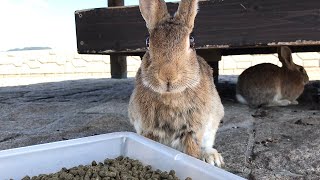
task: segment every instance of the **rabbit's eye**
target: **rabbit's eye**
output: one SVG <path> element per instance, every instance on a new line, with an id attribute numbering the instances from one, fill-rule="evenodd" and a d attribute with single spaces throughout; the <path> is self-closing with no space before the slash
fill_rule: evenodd
<path id="1" fill-rule="evenodd" d="M 190 48 L 194 48 L 195 46 L 195 41 L 193 36 L 190 36 L 189 38 L 190 44 Z"/>
<path id="2" fill-rule="evenodd" d="M 146 46 L 149 51 L 149 37 L 147 37 L 146 40 Z"/>
<path id="3" fill-rule="evenodd" d="M 300 67 L 299 70 L 300 72 L 304 72 L 304 68 L 302 67 Z"/>

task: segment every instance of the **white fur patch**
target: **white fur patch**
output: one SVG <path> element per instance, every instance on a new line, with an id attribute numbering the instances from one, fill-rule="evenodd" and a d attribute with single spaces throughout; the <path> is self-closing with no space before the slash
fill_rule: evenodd
<path id="1" fill-rule="evenodd" d="M 149 88 L 154 91 L 157 92 L 161 91 L 160 90 L 156 88 L 149 83 L 150 82 L 144 79 L 146 78 L 142 77 L 142 82 L 145 87 Z"/>
<path id="2" fill-rule="evenodd" d="M 244 104 L 249 104 L 247 102 L 242 95 L 238 94 L 236 94 L 236 97 L 239 103 Z"/>
<path id="3" fill-rule="evenodd" d="M 209 121 L 209 124 L 206 125 L 202 140 L 202 146 L 201 144 L 202 148 L 208 149 L 206 148 L 212 148 L 214 140 L 214 129 L 212 127 L 212 121 Z"/>
<path id="4" fill-rule="evenodd" d="M 280 89 L 276 92 L 278 93 L 274 96 L 273 101 L 276 102 L 282 99 L 281 90 Z"/>
<path id="5" fill-rule="evenodd" d="M 183 151 L 183 147 L 181 143 L 181 140 L 180 139 L 176 139 L 171 142 L 171 147 L 177 150 L 182 151 Z"/>
<path id="6" fill-rule="evenodd" d="M 142 130 L 141 132 L 141 122 L 137 120 L 136 121 L 135 120 L 133 124 L 135 129 L 137 133 L 137 134 L 141 134 Z"/>

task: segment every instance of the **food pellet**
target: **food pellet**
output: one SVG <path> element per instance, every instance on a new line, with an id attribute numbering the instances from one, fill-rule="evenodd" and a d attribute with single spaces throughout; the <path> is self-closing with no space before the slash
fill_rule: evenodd
<path id="1" fill-rule="evenodd" d="M 150 180 L 179 180 L 174 170 L 170 170 L 169 172 L 158 170 L 160 169 L 153 170 L 151 165 L 144 166 L 140 161 L 128 158 L 127 157 L 120 156 L 114 159 L 106 159 L 102 162 L 98 162 L 94 161 L 89 165 L 81 165 L 68 169 L 64 167 L 58 172 L 47 175 L 43 174 L 38 175 L 31 178 L 29 176 L 25 176 L 22 180 Z M 188 177 L 184 180 L 192 180 L 192 178 Z"/>

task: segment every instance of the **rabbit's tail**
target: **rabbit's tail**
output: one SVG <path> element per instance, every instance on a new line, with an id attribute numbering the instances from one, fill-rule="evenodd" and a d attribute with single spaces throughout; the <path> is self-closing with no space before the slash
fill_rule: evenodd
<path id="1" fill-rule="evenodd" d="M 248 104 L 244 97 L 242 95 L 238 94 L 236 94 L 236 98 L 238 101 L 239 102 L 242 104 Z"/>

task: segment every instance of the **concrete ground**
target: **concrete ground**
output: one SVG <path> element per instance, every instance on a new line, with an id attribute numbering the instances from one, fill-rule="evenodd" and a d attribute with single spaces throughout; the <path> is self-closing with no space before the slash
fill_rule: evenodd
<path id="1" fill-rule="evenodd" d="M 236 103 L 234 99 L 234 83 L 235 77 L 228 77 L 229 82 L 222 80 L 218 87 L 225 109 L 225 116 L 217 135 L 216 146 L 223 156 L 226 164 L 225 169 L 246 178 L 259 180 L 268 179 L 320 179 L 320 110 L 319 97 L 320 81 L 307 86 L 307 90 L 300 100 L 300 104 L 296 106 L 250 109 L 246 106 Z M 0 87 L 0 150 L 88 136 L 118 131 L 135 131 L 128 121 L 127 108 L 129 98 L 133 89 L 133 79 L 120 80 L 106 79 L 91 79 L 89 80 L 80 80 L 38 84 L 25 86 L 5 87 Z"/>

